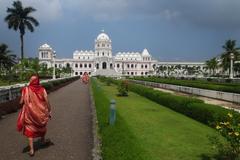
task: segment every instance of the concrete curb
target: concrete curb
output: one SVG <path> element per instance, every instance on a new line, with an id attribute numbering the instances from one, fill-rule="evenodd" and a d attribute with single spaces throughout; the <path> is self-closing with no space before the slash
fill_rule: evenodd
<path id="1" fill-rule="evenodd" d="M 96 109 L 95 102 L 93 96 L 92 87 L 91 89 L 91 84 L 89 85 L 90 93 L 90 103 L 92 104 L 90 104 L 92 112 L 92 124 L 93 140 L 93 145 L 92 154 L 93 160 L 102 160 L 101 151 L 101 139 L 99 135 L 98 134 L 98 122 L 96 113 Z"/>

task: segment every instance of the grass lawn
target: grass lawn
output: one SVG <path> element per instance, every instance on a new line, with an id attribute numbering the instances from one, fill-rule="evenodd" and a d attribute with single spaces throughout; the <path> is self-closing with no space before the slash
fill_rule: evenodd
<path id="1" fill-rule="evenodd" d="M 104 160 L 186 160 L 205 159 L 204 156 L 210 156 L 214 154 L 211 148 L 207 135 L 218 135 L 215 130 L 207 126 L 169 109 L 134 93 L 130 92 L 128 97 L 120 97 L 116 96 L 117 92 L 115 85 L 108 86 L 93 79 L 92 85 L 99 124 L 99 131 L 102 138 L 102 147 Z M 108 126 L 109 100 L 112 98 L 116 100 L 117 116 L 116 124 L 113 126 Z"/>

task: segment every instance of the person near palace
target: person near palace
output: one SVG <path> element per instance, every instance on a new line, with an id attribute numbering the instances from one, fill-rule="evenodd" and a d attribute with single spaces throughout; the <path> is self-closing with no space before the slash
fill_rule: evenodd
<path id="1" fill-rule="evenodd" d="M 38 75 L 33 75 L 30 79 L 29 85 L 23 88 L 21 94 L 20 104 L 22 108 L 18 116 L 17 123 L 17 129 L 18 131 L 23 133 L 28 139 L 30 150 L 29 149 L 29 154 L 30 156 L 34 156 L 34 149 L 33 142 L 34 138 L 38 138 L 39 137 L 41 138 L 41 142 L 43 145 L 47 145 L 50 141 L 48 138 L 46 141 L 45 137 L 47 130 L 47 124 L 49 120 L 51 117 L 51 108 L 47 95 L 45 88 L 40 85 L 39 79 Z"/>
<path id="2" fill-rule="evenodd" d="M 89 76 L 87 72 L 84 72 L 83 76 L 82 77 L 82 82 L 86 84 L 88 84 L 89 80 Z"/>

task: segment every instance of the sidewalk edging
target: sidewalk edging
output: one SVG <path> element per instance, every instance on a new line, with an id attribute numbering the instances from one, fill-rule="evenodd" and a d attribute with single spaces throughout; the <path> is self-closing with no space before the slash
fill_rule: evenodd
<path id="1" fill-rule="evenodd" d="M 96 108 L 94 99 L 93 94 L 92 87 L 91 89 L 91 84 L 89 85 L 90 93 L 90 104 L 91 102 L 90 106 L 92 111 L 92 125 L 93 141 L 93 145 L 92 154 L 93 160 L 102 160 L 101 151 L 102 153 L 101 148 L 101 140 L 98 134 L 98 122 L 96 112 Z"/>

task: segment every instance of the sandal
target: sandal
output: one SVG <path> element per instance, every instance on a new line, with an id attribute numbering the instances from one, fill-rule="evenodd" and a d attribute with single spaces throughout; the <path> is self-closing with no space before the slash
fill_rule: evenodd
<path id="1" fill-rule="evenodd" d="M 28 153 L 30 157 L 33 157 L 34 155 L 34 150 L 33 152 L 29 151 L 29 153 Z"/>

